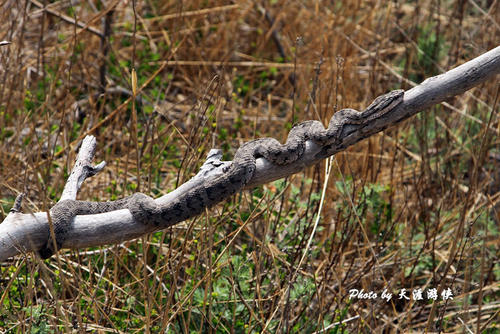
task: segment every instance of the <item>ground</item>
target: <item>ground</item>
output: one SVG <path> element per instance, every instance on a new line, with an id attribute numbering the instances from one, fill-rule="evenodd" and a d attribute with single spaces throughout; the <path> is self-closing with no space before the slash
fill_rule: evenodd
<path id="1" fill-rule="evenodd" d="M 337 154 L 331 164 L 323 163 L 293 176 L 237 195 L 193 220 L 131 242 L 92 249 L 66 250 L 44 262 L 31 253 L 0 263 L 0 330 L 10 333 L 88 331 L 93 332 L 242 333 L 265 332 L 317 333 L 356 332 L 498 332 L 500 264 L 498 249 L 500 238 L 497 205 L 499 194 L 498 97 L 498 82 L 489 82 Z M 494 1 L 348 1 L 328 3 L 319 1 L 138 1 L 40 2 L 34 0 L 2 3 L 0 39 L 13 42 L 0 48 L 0 221 L 4 219 L 19 192 L 27 191 L 23 212 L 45 211 L 57 201 L 73 163 L 79 141 L 88 133 L 97 136 L 96 162 L 107 161 L 106 170 L 84 184 L 78 199 L 105 200 L 120 198 L 139 190 L 157 198 L 195 175 L 209 149 L 221 147 L 227 160 L 244 141 L 269 136 L 282 140 L 296 122 L 313 119 L 327 123 L 332 114 L 345 106 L 362 110 L 377 96 L 394 89 L 406 89 L 475 57 L 499 44 L 500 4 Z M 326 178 L 325 167 L 332 169 Z"/>

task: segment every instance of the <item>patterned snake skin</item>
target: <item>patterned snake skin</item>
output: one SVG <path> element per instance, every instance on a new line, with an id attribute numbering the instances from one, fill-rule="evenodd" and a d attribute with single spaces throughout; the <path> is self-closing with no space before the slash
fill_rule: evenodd
<path id="1" fill-rule="evenodd" d="M 161 206 L 156 203 L 153 198 L 141 193 L 137 193 L 119 200 L 106 202 L 94 202 L 71 200 L 64 200 L 57 203 L 50 212 L 55 234 L 55 244 L 48 231 L 48 241 L 39 252 L 42 258 L 47 259 L 56 251 L 54 243 L 58 250 L 62 246 L 71 227 L 71 222 L 76 215 L 88 215 L 107 212 L 122 209 L 128 209 L 136 221 L 146 224 L 153 224 L 158 227 L 165 228 L 199 214 L 206 208 L 218 203 L 241 190 L 252 178 L 256 168 L 256 159 L 263 158 L 276 165 L 281 166 L 292 163 L 301 157 L 305 150 L 307 139 L 322 147 L 333 146 L 341 140 L 343 130 L 346 125 L 361 125 L 368 124 L 393 109 L 403 101 L 404 90 L 395 90 L 379 97 L 367 108 L 361 112 L 351 109 L 344 109 L 334 114 L 326 130 L 320 121 L 305 121 L 292 128 L 285 145 L 272 138 L 257 139 L 243 144 L 237 151 L 231 164 L 223 174 L 217 177 L 207 179 L 201 184 L 184 193 L 173 201 Z"/>

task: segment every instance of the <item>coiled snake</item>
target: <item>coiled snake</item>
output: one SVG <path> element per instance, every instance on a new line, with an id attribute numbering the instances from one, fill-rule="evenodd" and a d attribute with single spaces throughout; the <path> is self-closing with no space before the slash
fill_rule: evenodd
<path id="1" fill-rule="evenodd" d="M 165 228 L 199 214 L 206 208 L 212 206 L 239 191 L 251 180 L 256 169 L 256 158 L 263 158 L 276 165 L 281 166 L 292 163 L 303 155 L 308 139 L 321 147 L 333 146 L 340 142 L 345 125 L 365 125 L 379 118 L 396 107 L 403 100 L 404 90 L 395 90 L 377 98 L 362 113 L 352 109 L 342 109 L 333 115 L 326 130 L 320 121 L 305 121 L 292 128 L 284 145 L 273 138 L 257 139 L 243 144 L 237 151 L 232 162 L 222 175 L 214 178 L 210 178 L 165 205 L 160 206 L 150 197 L 142 193 L 137 193 L 119 200 L 106 202 L 95 202 L 72 200 L 64 200 L 59 202 L 51 209 L 50 213 L 55 235 L 55 244 L 48 231 L 47 243 L 38 251 L 43 259 L 48 258 L 55 252 L 54 243 L 58 250 L 65 241 L 73 219 L 77 215 L 89 215 L 123 209 L 129 209 L 135 220 L 145 224 L 153 224 L 158 227 Z"/>

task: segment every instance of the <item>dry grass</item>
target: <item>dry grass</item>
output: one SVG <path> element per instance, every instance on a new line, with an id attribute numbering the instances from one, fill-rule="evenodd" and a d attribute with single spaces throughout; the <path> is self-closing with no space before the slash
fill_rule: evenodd
<path id="1" fill-rule="evenodd" d="M 239 195 L 193 220 L 136 241 L 92 250 L 69 251 L 44 262 L 33 256 L 17 257 L 0 265 L 0 329 L 6 332 L 167 332 L 171 333 L 280 332 L 498 332 L 499 296 L 499 150 L 497 132 L 485 131 L 487 124 L 498 129 L 498 82 L 490 82 L 410 120 L 337 155 L 331 164 L 332 174 L 327 179 L 322 165 L 291 177 Z M 466 61 L 499 44 L 499 1 L 425 1 L 401 3 L 368 1 L 320 2 L 271 1 L 230 3 L 225 1 L 137 2 L 119 1 L 71 3 L 57 0 L 41 10 L 37 1 L 1 1 L 0 39 L 13 42 L 0 48 L 0 193 L 2 221 L 18 192 L 27 191 L 24 212 L 47 210 L 60 195 L 79 140 L 92 132 L 98 139 L 97 161 L 107 160 L 107 169 L 84 186 L 78 198 L 93 200 L 117 199 L 138 190 L 157 196 L 169 191 L 195 174 L 209 148 L 222 146 L 229 159 L 241 143 L 256 137 L 271 136 L 283 140 L 294 122 L 310 119 L 326 120 L 342 107 L 364 108 L 375 96 L 395 88 L 403 88 Z M 349 299 L 349 289 L 395 293 L 391 301 Z M 452 290 L 454 300 L 432 302 L 425 297 L 431 288 Z M 134 107 L 130 84 L 132 67 L 136 68 L 141 89 Z M 396 297 L 402 291 L 424 290 L 424 300 L 406 300 Z M 316 222 L 319 222 L 310 246 L 306 247 Z"/>

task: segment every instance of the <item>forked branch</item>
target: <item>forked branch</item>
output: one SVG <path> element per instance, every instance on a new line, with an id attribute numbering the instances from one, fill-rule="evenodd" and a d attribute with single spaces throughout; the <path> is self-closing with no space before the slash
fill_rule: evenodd
<path id="1" fill-rule="evenodd" d="M 334 142 L 327 145 L 320 145 L 317 141 L 306 138 L 302 154 L 293 162 L 277 166 L 268 159 L 258 158 L 250 179 L 243 182 L 241 188 L 250 188 L 288 176 L 316 163 L 372 135 L 397 124 L 421 111 L 480 84 L 488 80 L 495 80 L 500 71 L 500 46 L 446 73 L 427 79 L 419 85 L 405 92 L 402 100 L 395 106 L 381 112 L 370 113 L 370 121 L 354 122 L 343 121 L 343 116 L 336 116 L 336 121 L 340 126 Z M 130 240 L 163 228 L 152 224 L 146 224 L 139 222 L 127 208 L 98 214 L 76 216 L 62 246 L 75 249 L 114 243 Z M 47 234 L 50 224 L 49 214 L 44 212 L 25 214 L 13 210 L 0 226 L 0 261 L 23 252 L 38 251 L 47 241 Z M 220 151 L 211 151 L 207 160 L 197 175 L 192 179 L 172 192 L 155 200 L 157 205 L 167 205 L 183 194 L 216 178 L 221 179 L 233 163 L 220 161 Z M 96 145 L 93 137 L 87 137 L 80 150 L 74 170 L 69 178 L 62 196 L 63 199 L 76 199 L 76 194 L 84 179 L 93 175 L 105 167 L 103 163 L 95 167 L 90 165 Z M 218 196 L 218 202 L 223 200 L 229 196 Z"/>

